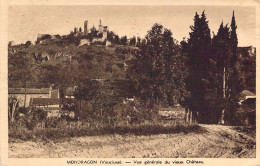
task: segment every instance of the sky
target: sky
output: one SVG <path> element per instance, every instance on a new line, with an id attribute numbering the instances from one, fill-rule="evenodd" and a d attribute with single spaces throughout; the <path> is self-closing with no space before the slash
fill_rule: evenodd
<path id="1" fill-rule="evenodd" d="M 85 20 L 88 20 L 89 28 L 93 26 L 98 27 L 99 21 L 101 19 L 103 25 L 107 25 L 109 30 L 115 32 L 120 36 L 127 35 L 128 37 L 137 36 L 144 37 L 151 28 L 154 23 L 158 23 L 171 30 L 174 38 L 180 42 L 184 37 L 189 38 L 190 27 L 193 23 L 193 19 L 196 11 L 200 15 L 205 10 L 206 17 L 209 22 L 209 26 L 212 32 L 216 33 L 222 21 L 226 24 L 230 24 L 233 10 L 235 11 L 235 16 L 237 25 L 238 43 L 239 46 L 245 46 L 256 45 L 256 20 L 255 7 L 245 6 L 186 6 L 151 6 L 147 5 L 143 6 L 40 6 L 32 5 L 28 6 L 22 5 L 17 6 L 9 6 L 8 13 L 8 40 L 13 41 L 17 44 L 24 43 L 29 40 L 34 42 L 36 39 L 38 34 L 58 34 L 63 35 L 68 34 L 76 27 L 83 27 Z"/>

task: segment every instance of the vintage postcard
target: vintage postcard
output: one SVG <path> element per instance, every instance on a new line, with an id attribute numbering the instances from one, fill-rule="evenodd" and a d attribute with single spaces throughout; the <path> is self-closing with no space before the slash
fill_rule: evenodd
<path id="1" fill-rule="evenodd" d="M 257 84 L 257 54 L 259 42 L 258 2 L 248 2 L 216 1 L 212 3 L 200 2 L 180 3 L 168 1 L 163 2 L 155 1 L 80 1 L 76 2 L 62 1 L 53 2 L 43 1 L 7 1 L 1 0 L 1 154 L 0 161 L 3 166 L 42 165 L 176 165 L 260 165 L 259 154 L 259 135 L 257 136 L 259 118 L 257 98 L 258 91 Z"/>

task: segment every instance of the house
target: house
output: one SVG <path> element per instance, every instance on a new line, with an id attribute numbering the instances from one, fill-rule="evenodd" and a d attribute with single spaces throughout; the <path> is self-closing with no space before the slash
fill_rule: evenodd
<path id="1" fill-rule="evenodd" d="M 239 57 L 255 57 L 256 55 L 256 47 L 250 46 L 246 46 L 248 47 L 238 47 L 238 51 Z"/>
<path id="2" fill-rule="evenodd" d="M 58 99 L 59 97 L 59 89 L 54 89 L 51 87 L 49 88 L 39 88 L 41 89 L 33 88 L 9 88 L 8 91 L 8 97 L 15 97 L 17 98 L 19 102 L 19 106 L 29 107 L 30 105 L 31 99 L 38 98 L 45 98 Z"/>
<path id="3" fill-rule="evenodd" d="M 248 90 L 243 90 L 240 95 L 239 100 L 240 98 L 239 104 L 242 105 L 243 101 L 247 100 L 248 99 L 256 99 L 256 94 Z"/>
<path id="4" fill-rule="evenodd" d="M 247 90 L 243 90 L 240 97 L 240 101 L 239 103 L 240 107 L 238 109 L 236 113 L 237 120 L 237 124 L 240 125 L 244 125 L 246 126 L 251 125 L 255 125 L 256 123 L 256 94 L 252 92 Z"/>

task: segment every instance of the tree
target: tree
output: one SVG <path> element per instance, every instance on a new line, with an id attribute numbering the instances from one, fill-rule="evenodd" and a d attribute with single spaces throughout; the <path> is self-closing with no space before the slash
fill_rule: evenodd
<path id="1" fill-rule="evenodd" d="M 74 113 L 75 117 L 74 117 L 77 121 L 79 117 L 76 109 L 76 104 L 74 99 L 66 98 L 68 99 L 64 99 L 63 98 L 61 107 L 62 111 L 62 116 L 66 118 L 70 118 L 70 114 L 73 113 Z"/>
<path id="2" fill-rule="evenodd" d="M 135 46 L 136 44 L 136 37 L 134 36 L 130 39 L 130 43 L 128 43 L 132 46 Z"/>
<path id="3" fill-rule="evenodd" d="M 225 87 L 227 75 L 227 70 L 229 58 L 230 50 L 230 44 L 229 46 L 230 40 L 230 34 L 228 25 L 224 26 L 222 22 L 219 28 L 217 35 L 213 37 L 212 42 L 212 49 L 213 55 L 212 59 L 214 60 L 215 64 L 212 65 L 213 70 L 211 83 L 213 85 L 215 97 L 214 99 L 215 105 L 211 104 L 214 108 L 214 116 L 210 116 L 213 117 L 217 117 L 213 120 L 215 123 L 219 122 L 223 123 L 223 117 L 222 112 L 224 111 L 225 107 L 225 100 L 224 100 L 226 93 Z"/>
<path id="4" fill-rule="evenodd" d="M 209 119 L 208 106 L 207 102 L 205 99 L 206 93 L 208 93 L 210 84 L 209 83 L 209 75 L 210 59 L 211 39 L 210 35 L 210 31 L 204 10 L 200 17 L 196 12 L 194 19 L 194 24 L 191 28 L 192 32 L 189 33 L 190 36 L 187 43 L 188 44 L 188 48 L 187 52 L 188 56 L 189 74 L 187 81 L 187 86 L 191 96 L 188 101 L 189 107 L 193 114 L 196 119 L 203 123 L 204 123 Z M 199 112 L 199 117 L 196 116 Z"/>
<path id="5" fill-rule="evenodd" d="M 107 40 L 114 44 L 117 44 L 115 42 L 115 38 L 116 34 L 112 31 L 108 31 L 107 36 Z"/>
<path id="6" fill-rule="evenodd" d="M 234 10 L 233 13 L 231 23 L 230 41 L 231 49 L 231 56 L 232 54 L 230 61 L 231 59 L 230 64 L 231 65 L 233 66 L 237 61 L 238 57 L 238 47 L 237 49 L 238 42 L 237 35 L 236 31 L 237 27 L 235 19 Z"/>
<path id="7" fill-rule="evenodd" d="M 115 35 L 114 44 L 120 44 L 120 39 L 118 35 Z"/>
<path id="8" fill-rule="evenodd" d="M 237 26 L 235 21 L 234 10 L 233 13 L 231 24 L 230 41 L 230 57 L 228 62 L 229 62 L 227 70 L 227 78 L 225 90 L 225 102 L 226 106 L 225 115 L 225 121 L 230 124 L 234 124 L 235 113 L 239 106 L 238 101 L 239 103 L 239 97 L 241 92 L 243 88 L 242 81 L 239 74 L 238 55 L 238 47 L 237 49 L 238 41 L 236 32 Z"/>
<path id="9" fill-rule="evenodd" d="M 26 48 L 28 48 L 31 44 L 32 46 L 32 42 L 31 41 L 27 41 L 25 44 Z"/>
<path id="10" fill-rule="evenodd" d="M 43 123 L 47 118 L 48 112 L 42 109 L 36 108 L 32 107 L 34 108 L 31 108 L 29 112 L 26 115 L 26 125 L 28 129 L 33 130 L 39 122 L 41 122 L 43 127 Z"/>
<path id="11" fill-rule="evenodd" d="M 137 41 L 136 46 L 139 47 L 141 46 L 141 38 L 139 37 L 137 37 Z"/>
<path id="12" fill-rule="evenodd" d="M 120 44 L 122 45 L 126 45 L 127 43 L 127 36 L 124 36 L 120 38 Z"/>
<path id="13" fill-rule="evenodd" d="M 129 62 L 127 72 L 127 78 L 132 81 L 132 84 L 135 85 L 136 92 L 135 96 L 144 103 L 147 107 L 151 109 L 158 105 L 171 106 L 175 103 L 178 103 L 184 95 L 185 87 L 184 81 L 183 77 L 185 77 L 182 60 L 179 54 L 179 47 L 175 44 L 173 40 L 171 31 L 165 28 L 159 24 L 154 24 L 152 28 L 148 32 L 145 38 L 145 42 L 142 42 L 140 46 L 140 50 L 135 54 L 133 59 Z M 177 97 L 174 99 L 171 97 L 173 96 Z"/>
<path id="14" fill-rule="evenodd" d="M 74 34 L 78 32 L 78 30 L 75 26 L 74 30 Z"/>
<path id="15" fill-rule="evenodd" d="M 238 54 L 237 49 L 238 51 L 237 45 L 238 43 L 236 31 L 237 25 L 236 27 L 234 12 L 233 13 L 231 24 L 231 32 L 228 26 L 229 25 L 223 26 L 223 22 L 222 22 L 218 31 L 217 35 L 213 37 L 212 44 L 212 51 L 214 54 L 213 60 L 216 62 L 215 67 L 215 72 L 213 81 L 217 90 L 217 98 L 214 99 L 219 104 L 215 105 L 215 110 L 222 110 L 217 112 L 217 116 L 222 124 L 234 124 L 235 113 L 238 108 L 239 96 L 243 88 L 242 81 L 239 74 Z"/>
<path id="16" fill-rule="evenodd" d="M 79 106 L 77 109 L 77 116 L 80 117 L 82 112 L 81 112 L 83 108 L 82 107 L 82 101 L 86 101 L 89 102 L 94 99 L 94 98 L 96 94 L 97 86 L 93 81 L 87 80 L 83 82 L 79 82 L 78 81 L 79 85 L 80 86 L 76 87 L 74 95 L 76 100 L 78 100 Z"/>

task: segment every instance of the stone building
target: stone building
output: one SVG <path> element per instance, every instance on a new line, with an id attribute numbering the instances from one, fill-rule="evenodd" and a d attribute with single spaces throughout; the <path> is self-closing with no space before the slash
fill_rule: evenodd
<path id="1" fill-rule="evenodd" d="M 241 92 L 239 105 L 240 105 L 236 113 L 236 121 L 237 125 L 246 125 L 244 126 L 252 125 L 256 125 L 256 94 L 250 91 L 246 90 L 245 90 Z"/>
<path id="2" fill-rule="evenodd" d="M 33 99 L 38 98 L 43 98 L 56 99 L 60 98 L 59 93 L 59 89 L 54 89 L 51 87 L 49 88 L 43 88 L 39 89 L 33 88 L 9 88 L 8 91 L 8 97 L 15 97 L 17 98 L 19 102 L 19 106 L 21 107 L 26 106 L 24 107 L 29 107 Z"/>

